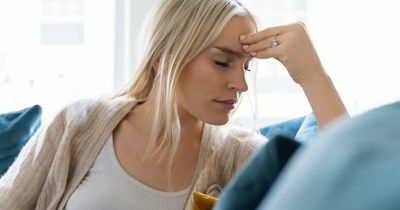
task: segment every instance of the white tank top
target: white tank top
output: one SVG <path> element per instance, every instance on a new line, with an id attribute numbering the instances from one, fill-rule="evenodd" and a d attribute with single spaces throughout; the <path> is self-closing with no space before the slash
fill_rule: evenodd
<path id="1" fill-rule="evenodd" d="M 117 160 L 114 149 L 112 135 L 104 145 L 93 165 L 75 191 L 73 192 L 66 205 L 65 210 L 141 210 L 179 210 L 183 209 L 186 200 L 189 193 L 189 188 L 178 192 L 163 192 L 150 187 L 136 180 L 125 172 Z"/>

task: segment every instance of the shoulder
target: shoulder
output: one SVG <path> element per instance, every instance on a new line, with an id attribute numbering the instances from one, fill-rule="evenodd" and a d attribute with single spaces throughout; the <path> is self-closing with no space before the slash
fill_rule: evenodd
<path id="1" fill-rule="evenodd" d="M 61 136 L 66 133 L 71 134 L 89 131 L 98 128 L 98 126 L 102 125 L 102 127 L 109 125 L 112 121 L 120 118 L 128 112 L 135 104 L 133 99 L 121 98 L 114 99 L 104 98 L 92 98 L 90 99 L 85 99 L 76 101 L 67 105 L 62 109 L 48 121 L 43 123 L 40 129 L 41 133 L 43 132 L 45 136 L 53 136 L 51 139 L 61 139 Z M 51 135 L 49 134 L 54 134 L 55 136 Z"/>
<path id="2" fill-rule="evenodd" d="M 72 103 L 71 103 L 63 108 L 61 112 L 63 112 L 69 115 L 74 117 L 79 116 L 84 116 L 90 113 L 97 112 L 101 112 L 114 111 L 120 109 L 134 101 L 135 100 L 124 97 L 117 98 L 113 99 L 109 98 L 102 98 L 98 97 L 100 98 L 92 98 L 79 100 Z"/>
<path id="3" fill-rule="evenodd" d="M 268 140 L 267 138 L 254 131 L 249 130 L 245 128 L 237 126 L 232 126 L 221 129 L 222 135 L 222 145 L 224 145 L 225 149 L 235 150 L 239 150 L 241 151 L 245 150 L 251 152 L 252 152 L 258 149 L 264 145 Z"/>
<path id="4" fill-rule="evenodd" d="M 244 128 L 238 127 L 227 127 L 221 129 L 221 138 L 215 141 L 215 164 L 220 178 L 219 182 L 222 187 L 226 185 L 226 184 L 241 166 L 247 161 L 250 156 L 261 148 L 268 140 L 264 137 L 256 132 L 251 131 Z"/>
<path id="5" fill-rule="evenodd" d="M 67 123 L 75 123 L 83 121 L 92 120 L 96 118 L 102 118 L 100 117 L 111 113 L 115 113 L 127 108 L 132 108 L 129 106 L 133 106 L 133 100 L 125 97 L 121 97 L 113 99 L 102 97 L 97 98 L 91 98 L 79 100 L 71 103 L 64 107 L 55 117 L 55 119 L 59 118 L 63 119 Z"/>

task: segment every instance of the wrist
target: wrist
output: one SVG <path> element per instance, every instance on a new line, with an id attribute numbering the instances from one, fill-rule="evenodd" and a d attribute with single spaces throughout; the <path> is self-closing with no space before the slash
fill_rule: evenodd
<path id="1" fill-rule="evenodd" d="M 326 72 L 322 70 L 323 71 L 318 71 L 318 73 L 314 73 L 308 77 L 304 78 L 299 84 L 303 89 L 304 90 L 308 90 L 317 88 L 318 89 L 325 87 L 332 87 L 333 85 L 332 79 L 330 77 Z"/>

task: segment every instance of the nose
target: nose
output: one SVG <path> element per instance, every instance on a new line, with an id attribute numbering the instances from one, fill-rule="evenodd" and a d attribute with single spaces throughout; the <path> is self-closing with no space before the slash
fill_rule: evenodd
<path id="1" fill-rule="evenodd" d="M 232 90 L 235 90 L 239 92 L 245 92 L 248 90 L 248 86 L 245 77 L 245 70 L 244 70 L 241 68 L 237 70 L 236 69 L 231 72 L 235 72 L 231 75 L 228 85 L 228 88 Z"/>

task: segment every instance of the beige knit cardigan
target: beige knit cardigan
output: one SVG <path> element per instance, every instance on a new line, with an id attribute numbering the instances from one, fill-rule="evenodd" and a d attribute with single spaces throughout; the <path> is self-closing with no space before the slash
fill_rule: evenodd
<path id="1" fill-rule="evenodd" d="M 31 209 L 46 210 L 63 210 L 70 196 L 77 187 L 94 162 L 105 142 L 119 123 L 138 102 L 134 100 L 125 98 L 99 99 L 79 101 L 66 107 L 47 125 L 43 126 L 29 141 L 8 171 L 0 180 L 0 210 L 27 210 Z M 197 167 L 190 187 L 192 192 L 196 191 L 205 192 L 210 185 L 217 184 L 223 188 L 246 159 L 266 142 L 266 139 L 257 134 L 239 128 L 225 129 L 210 125 L 206 125 L 203 132 Z M 185 209 L 192 209 L 192 196 L 188 196 L 185 205 Z"/>

